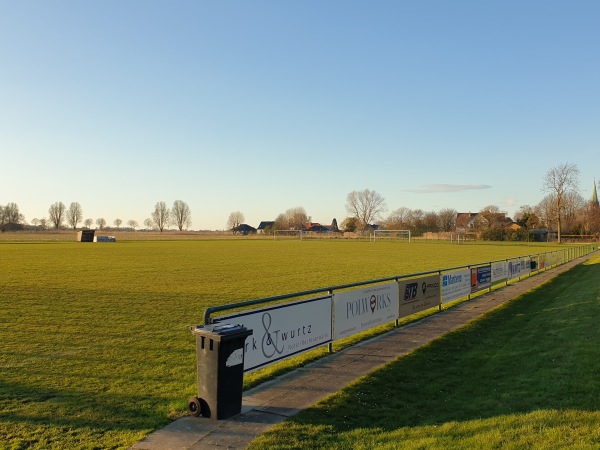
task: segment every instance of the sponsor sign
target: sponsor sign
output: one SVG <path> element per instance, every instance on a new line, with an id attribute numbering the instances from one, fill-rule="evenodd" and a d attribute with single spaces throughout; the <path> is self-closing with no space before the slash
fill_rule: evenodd
<path id="1" fill-rule="evenodd" d="M 442 273 L 441 277 L 442 281 L 442 303 L 444 303 L 470 295 L 471 289 L 471 272 L 469 268 L 448 272 Z"/>
<path id="2" fill-rule="evenodd" d="M 484 266 L 473 268 L 471 268 L 471 293 L 481 290 L 487 289 L 491 287 L 491 265 L 486 265 L 488 266 Z"/>
<path id="3" fill-rule="evenodd" d="M 436 274 L 408 280 L 400 281 L 399 286 L 400 298 L 399 317 L 403 317 L 411 314 L 431 308 L 439 305 L 441 297 L 440 280 L 440 276 Z"/>
<path id="4" fill-rule="evenodd" d="M 542 254 L 538 255 L 538 269 L 545 269 L 546 265 L 546 254 Z"/>
<path id="5" fill-rule="evenodd" d="M 508 277 L 508 269 L 506 260 L 501 262 L 495 262 L 491 264 L 491 282 L 494 283 L 502 281 L 506 281 Z"/>
<path id="6" fill-rule="evenodd" d="M 508 261 L 508 278 L 511 279 L 517 278 L 524 275 L 529 274 L 531 270 L 531 260 L 528 256 L 527 258 L 523 258 L 513 259 Z"/>
<path id="7" fill-rule="evenodd" d="M 396 320 L 398 316 L 399 302 L 398 283 L 389 283 L 391 284 L 378 285 L 360 289 L 338 293 L 333 296 L 334 308 L 334 340 L 341 339 L 374 327 Z"/>
<path id="8" fill-rule="evenodd" d="M 253 330 L 253 334 L 247 337 L 245 343 L 244 368 L 245 373 L 331 342 L 331 296 L 320 298 L 281 305 L 224 316 L 215 317 L 214 322 L 229 322 L 243 325 L 247 328 Z M 232 357 L 231 364 L 235 364 L 236 358 Z"/>

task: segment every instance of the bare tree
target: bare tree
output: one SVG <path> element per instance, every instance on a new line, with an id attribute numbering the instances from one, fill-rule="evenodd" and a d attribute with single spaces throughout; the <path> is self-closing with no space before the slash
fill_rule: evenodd
<path id="1" fill-rule="evenodd" d="M 426 212 L 424 218 L 423 222 L 424 226 L 424 231 L 429 232 L 435 232 L 439 230 L 438 221 L 439 223 L 439 218 L 437 213 L 433 211 L 428 211 L 430 212 Z"/>
<path id="2" fill-rule="evenodd" d="M 234 230 L 234 234 L 236 232 L 235 230 L 244 222 L 245 218 L 244 214 L 240 211 L 235 211 L 231 213 L 230 213 L 227 224 L 227 228 L 230 230 Z"/>
<path id="3" fill-rule="evenodd" d="M 554 226 L 555 215 L 554 210 L 555 198 L 554 194 L 548 194 L 535 206 L 534 211 L 535 215 L 539 218 L 540 222 L 540 226 L 550 229 Z"/>
<path id="4" fill-rule="evenodd" d="M 383 228 L 390 230 L 397 230 L 409 228 L 408 227 L 407 219 L 410 213 L 410 209 L 405 207 L 401 207 L 391 212 L 385 221 Z"/>
<path id="5" fill-rule="evenodd" d="M 135 230 L 135 229 L 139 227 L 139 225 L 137 221 L 135 220 L 130 220 L 127 222 L 128 226 L 129 226 Z"/>
<path id="6" fill-rule="evenodd" d="M 35 218 L 31 220 L 31 224 L 35 227 L 37 228 L 40 223 L 40 220 L 37 218 Z"/>
<path id="7" fill-rule="evenodd" d="M 310 221 L 311 217 L 307 215 L 306 210 L 302 207 L 295 207 L 287 209 L 283 214 L 280 214 L 276 220 L 277 228 L 278 229 L 302 230 L 304 228 L 304 224 Z"/>
<path id="8" fill-rule="evenodd" d="M 578 191 L 578 184 L 579 168 L 574 164 L 570 163 L 566 163 L 553 168 L 548 171 L 543 179 L 543 183 L 542 190 L 551 193 L 554 197 L 554 213 L 557 223 L 558 243 L 561 244 L 562 222 L 565 213 L 567 194 Z"/>
<path id="9" fill-rule="evenodd" d="M 91 218 L 88 218 L 83 221 L 85 227 L 89 229 L 94 222 L 95 221 Z"/>
<path id="10" fill-rule="evenodd" d="M 65 215 L 66 207 L 62 202 L 56 202 L 50 206 L 49 211 L 49 219 L 56 229 L 59 229 L 62 224 Z"/>
<path id="11" fill-rule="evenodd" d="M 74 229 L 76 229 L 79 222 L 83 221 L 83 214 L 81 205 L 77 202 L 72 202 L 66 212 L 66 219 L 68 224 Z"/>
<path id="12" fill-rule="evenodd" d="M 104 218 L 99 218 L 97 219 L 96 220 L 96 224 L 99 228 L 101 231 L 105 227 L 107 222 L 106 221 Z"/>
<path id="13" fill-rule="evenodd" d="M 179 231 L 181 231 L 185 228 L 189 228 L 191 225 L 191 211 L 187 203 L 180 200 L 176 200 L 173 205 L 171 211 L 172 222 L 178 227 Z"/>
<path id="14" fill-rule="evenodd" d="M 425 212 L 420 208 L 414 210 L 410 210 L 407 219 L 409 225 L 408 228 L 411 229 L 412 233 L 416 235 L 421 235 L 425 227 L 424 223 L 425 217 Z"/>
<path id="15" fill-rule="evenodd" d="M 169 223 L 170 215 L 170 211 L 165 202 L 161 201 L 156 203 L 154 210 L 151 214 L 151 217 L 154 225 L 162 232 L 163 232 L 165 226 Z"/>
<path id="16" fill-rule="evenodd" d="M 517 223 L 523 227 L 528 230 L 536 228 L 539 226 L 540 220 L 536 213 L 534 208 L 529 205 L 522 205 L 519 209 L 515 214 L 514 219 Z"/>
<path id="17" fill-rule="evenodd" d="M 143 223 L 146 227 L 148 229 L 152 229 L 154 227 L 154 223 L 152 219 L 150 218 L 146 218 Z"/>
<path id="18" fill-rule="evenodd" d="M 48 220 L 44 217 L 43 216 L 40 220 L 40 226 L 42 229 L 46 229 L 48 225 Z"/>
<path id="19" fill-rule="evenodd" d="M 18 229 L 19 224 L 20 224 L 24 221 L 24 217 L 19 211 L 19 206 L 15 203 L 8 203 L 5 207 L 0 206 L 0 229 L 4 230 L 8 227 L 11 227 L 13 229 Z"/>
<path id="20" fill-rule="evenodd" d="M 120 227 L 123 222 L 122 219 L 118 218 L 116 218 L 113 223 L 114 223 L 114 224 L 117 228 L 121 228 Z"/>
<path id="21" fill-rule="evenodd" d="M 457 210 L 449 208 L 445 208 L 438 212 L 438 225 L 442 231 L 449 232 L 453 230 L 456 224 Z"/>
<path id="22" fill-rule="evenodd" d="M 387 209 L 384 197 L 375 191 L 365 189 L 362 191 L 352 191 L 347 196 L 346 209 L 349 214 L 357 219 L 360 228 L 364 231 L 371 222 L 377 220 Z"/>
<path id="23" fill-rule="evenodd" d="M 356 230 L 356 223 L 357 221 L 355 217 L 347 217 L 342 221 L 341 226 L 341 228 L 343 232 L 355 232 Z"/>

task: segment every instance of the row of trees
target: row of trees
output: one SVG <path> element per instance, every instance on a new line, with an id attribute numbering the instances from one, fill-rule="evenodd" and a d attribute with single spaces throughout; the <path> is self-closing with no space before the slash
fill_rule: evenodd
<path id="1" fill-rule="evenodd" d="M 48 218 L 44 217 L 40 219 L 35 218 L 30 222 L 33 226 L 45 229 L 52 227 L 58 229 L 63 228 L 65 223 L 70 228 L 75 229 L 81 224 L 90 229 L 94 222 L 101 231 L 107 226 L 107 221 L 103 218 L 92 219 L 88 218 L 84 220 L 83 210 L 79 202 L 71 202 L 68 208 L 63 202 L 56 202 L 48 208 Z M 191 227 L 191 211 L 187 203 L 177 199 L 170 208 L 163 202 L 157 202 L 149 218 L 144 221 L 144 225 L 150 228 L 156 228 L 162 232 L 167 225 L 176 225 L 180 231 Z M 18 206 L 14 203 L 10 203 L 5 206 L 0 206 L 0 230 L 3 231 L 23 229 L 24 216 L 20 214 Z M 136 220 L 129 220 L 127 223 L 130 228 L 136 229 L 140 226 Z M 118 218 L 112 223 L 119 229 L 123 223 L 122 219 Z"/>

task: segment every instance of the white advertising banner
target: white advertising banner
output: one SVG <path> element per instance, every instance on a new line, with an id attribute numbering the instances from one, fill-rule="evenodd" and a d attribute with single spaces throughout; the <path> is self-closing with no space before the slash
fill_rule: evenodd
<path id="1" fill-rule="evenodd" d="M 541 270 L 546 268 L 546 254 L 541 254 L 539 255 L 538 256 L 538 269 L 540 269 Z"/>
<path id="2" fill-rule="evenodd" d="M 326 297 L 286 304 L 224 316 L 215 317 L 214 322 L 240 324 L 253 331 L 252 335 L 248 336 L 245 343 L 244 372 L 253 370 L 331 342 L 331 296 Z"/>
<path id="3" fill-rule="evenodd" d="M 338 293 L 333 296 L 334 308 L 334 340 L 341 339 L 379 325 L 391 322 L 398 318 L 399 298 L 398 283 L 383 284 L 355 290 Z"/>
<path id="4" fill-rule="evenodd" d="M 523 258 L 513 259 L 508 261 L 508 278 L 512 279 L 520 277 L 530 273 L 531 269 L 531 260 L 528 256 L 527 258 Z"/>
<path id="5" fill-rule="evenodd" d="M 442 273 L 442 303 L 444 303 L 460 298 L 468 296 L 471 292 L 471 272 L 469 268 Z"/>
<path id="6" fill-rule="evenodd" d="M 495 262 L 491 264 L 491 280 L 492 284 L 498 282 L 507 280 L 508 276 L 508 269 L 506 260 L 501 262 Z"/>

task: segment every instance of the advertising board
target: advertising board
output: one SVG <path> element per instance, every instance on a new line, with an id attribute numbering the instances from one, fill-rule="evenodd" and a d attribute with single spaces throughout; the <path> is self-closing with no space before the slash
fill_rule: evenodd
<path id="1" fill-rule="evenodd" d="M 546 254 L 540 254 L 538 258 L 538 269 L 540 269 L 541 270 L 546 268 Z"/>
<path id="2" fill-rule="evenodd" d="M 471 269 L 471 292 L 473 293 L 482 290 L 487 289 L 491 287 L 491 265 L 488 265 L 472 268 Z"/>
<path id="3" fill-rule="evenodd" d="M 226 322 L 240 324 L 253 331 L 252 335 L 247 338 L 245 344 L 244 371 L 247 372 L 326 344 L 331 343 L 331 325 L 332 321 L 331 308 L 332 296 L 319 298 L 253 310 L 229 315 L 216 317 L 213 322 Z"/>
<path id="4" fill-rule="evenodd" d="M 399 286 L 400 298 L 399 317 L 403 317 L 411 314 L 431 308 L 439 305 L 441 297 L 440 282 L 440 276 L 438 274 L 400 281 Z"/>
<path id="5" fill-rule="evenodd" d="M 398 318 L 399 303 L 398 282 L 389 284 L 377 285 L 359 289 L 337 293 L 333 296 L 334 308 L 334 340 L 341 339 L 377 326 L 394 321 Z"/>
<path id="6" fill-rule="evenodd" d="M 469 268 L 447 272 L 443 272 L 441 277 L 442 281 L 442 303 L 444 303 L 470 295 L 471 289 L 471 272 Z"/>
<path id="7" fill-rule="evenodd" d="M 514 259 L 508 261 L 508 279 L 512 279 L 529 274 L 531 270 L 531 259 L 528 257 L 524 258 L 520 258 Z"/>
<path id="8" fill-rule="evenodd" d="M 506 260 L 505 261 L 497 262 L 491 263 L 491 282 L 494 283 L 504 281 L 506 281 L 508 277 L 508 269 Z"/>

